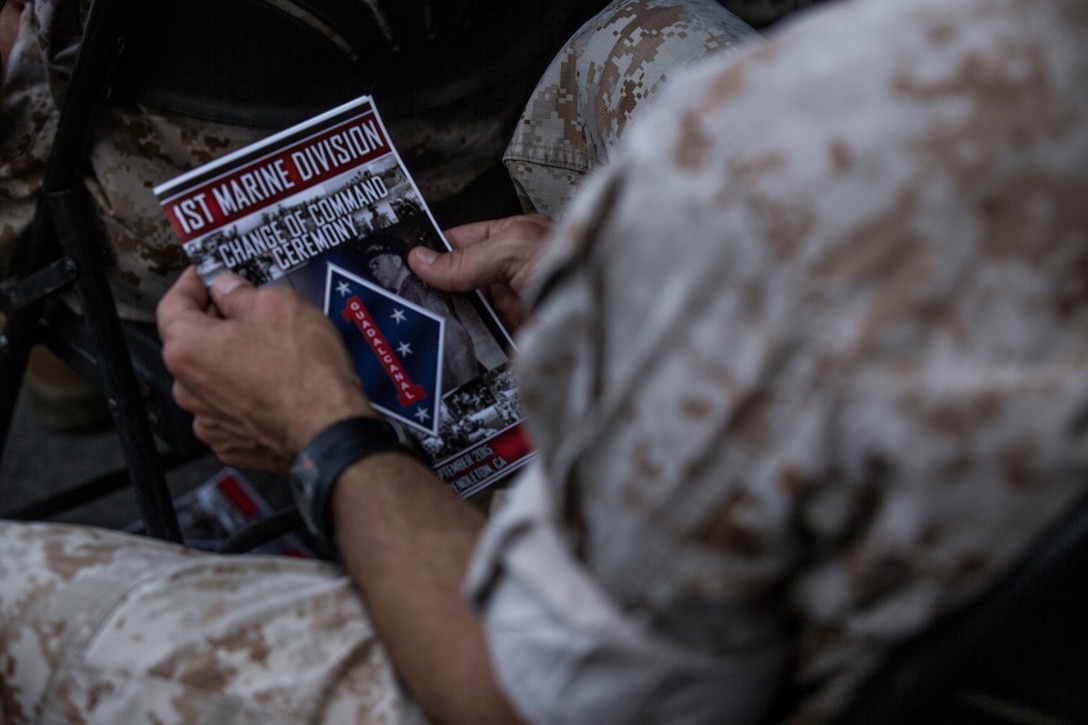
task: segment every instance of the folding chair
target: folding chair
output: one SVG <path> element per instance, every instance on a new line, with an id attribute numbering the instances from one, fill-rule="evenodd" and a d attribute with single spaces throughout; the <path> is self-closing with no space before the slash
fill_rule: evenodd
<path id="1" fill-rule="evenodd" d="M 190 419 L 173 405 L 153 326 L 120 321 L 106 275 L 109 253 L 82 179 L 97 111 L 107 102 L 138 103 L 199 118 L 274 129 L 287 126 L 365 92 L 375 94 L 386 117 L 416 113 L 455 103 L 471 103 L 476 93 L 535 80 L 569 33 L 604 3 L 600 0 L 531 0 L 515 4 L 499 0 L 460 0 L 440 3 L 348 0 L 185 0 L 181 2 L 136 2 L 132 0 L 93 0 L 86 22 L 80 51 L 58 127 L 34 224 L 16 250 L 15 276 L 0 285 L 0 308 L 8 315 L 0 341 L 0 453 L 6 441 L 30 348 L 42 343 L 106 393 L 128 471 L 95 479 L 17 511 L 0 511 L 0 515 L 24 519 L 45 518 L 131 483 L 148 534 L 165 540 L 182 540 L 164 475 L 170 466 L 205 452 L 191 434 Z M 512 211 L 494 185 L 485 185 L 452 202 L 480 214 L 496 207 Z M 61 290 L 75 290 L 82 314 L 77 314 L 56 298 Z M 167 445 L 168 453 L 158 453 L 155 435 Z M 505 179 L 505 193 L 515 198 Z"/>
<path id="2" fill-rule="evenodd" d="M 954 612 L 932 628 L 893 651 L 882 668 L 868 682 L 842 720 L 845 725 L 939 723 L 1049 723 L 1056 725 L 1088 722 L 1088 598 L 1083 582 L 1088 572 L 1088 497 L 1084 497 L 1028 551 L 1019 564 L 961 610 Z"/>

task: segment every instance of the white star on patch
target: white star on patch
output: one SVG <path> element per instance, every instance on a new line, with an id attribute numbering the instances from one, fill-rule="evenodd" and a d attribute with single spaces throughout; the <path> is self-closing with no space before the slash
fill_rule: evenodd
<path id="1" fill-rule="evenodd" d="M 393 311 L 391 318 L 398 323 L 398 324 L 406 319 L 403 309 L 398 308 Z"/>
<path id="2" fill-rule="evenodd" d="M 397 346 L 398 353 L 402 356 L 407 356 L 412 354 L 411 345 L 407 342 L 402 342 Z"/>
<path id="3" fill-rule="evenodd" d="M 420 422 L 424 422 L 429 419 L 430 415 L 428 410 L 419 407 L 414 415 Z"/>
<path id="4" fill-rule="evenodd" d="M 343 280 L 337 287 L 337 291 L 341 296 L 345 296 L 350 293 L 351 289 L 349 284 Z"/>

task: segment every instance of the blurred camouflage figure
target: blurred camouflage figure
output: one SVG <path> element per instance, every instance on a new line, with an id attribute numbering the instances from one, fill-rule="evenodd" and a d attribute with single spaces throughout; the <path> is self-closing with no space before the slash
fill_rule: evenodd
<path id="1" fill-rule="evenodd" d="M 579 93 L 580 103 L 557 110 L 566 125 L 581 123 L 574 115 L 590 109 L 585 124 L 587 139 L 573 141 L 578 147 L 593 146 L 589 152 L 570 149 L 571 130 L 559 125 L 526 120 L 511 145 L 509 168 L 520 189 L 538 190 L 543 199 L 531 205 L 556 215 L 567 197 L 540 186 L 539 178 L 557 175 L 565 182 L 602 162 L 635 106 L 651 94 L 668 69 L 720 50 L 755 34 L 712 0 L 616 0 L 579 33 L 536 90 L 525 118 L 537 119 L 569 89 Z M 125 318 L 151 320 L 156 302 L 187 262 L 151 193 L 151 186 L 269 134 L 272 130 L 218 123 L 149 108 L 110 108 L 102 119 L 87 181 L 115 254 L 111 276 L 120 311 Z M 35 0 L 26 5 L 15 47 L 7 59 L 0 101 L 0 273 L 6 268 L 14 241 L 29 225 L 57 120 L 58 99 L 63 99 L 78 46 L 81 13 L 86 13 L 86 0 Z M 467 103 L 404 119 L 386 119 L 393 137 L 427 200 L 433 205 L 455 196 L 497 163 L 534 80 L 523 90 L 506 86 Z M 590 65 L 590 73 L 558 72 L 575 64 Z M 585 104 L 607 98 L 607 106 L 594 109 Z"/>
<path id="2" fill-rule="evenodd" d="M 541 466 L 519 481 L 507 509 L 489 523 L 468 586 L 487 621 L 496 671 L 513 695 L 533 721 L 647 721 L 674 722 L 681 697 L 697 697 L 707 722 L 755 722 L 782 680 L 798 698 L 790 722 L 827 722 L 886 651 L 992 581 L 1043 528 L 1087 490 L 1088 291 L 1088 5 L 1072 0 L 1040 4 L 1023 0 L 903 1 L 859 0 L 791 22 L 750 53 L 705 64 L 664 89 L 627 132 L 607 170 L 575 199 L 540 279 L 535 325 L 521 340 L 523 401 L 541 451 Z M 609 662 L 635 663 L 624 678 L 610 677 Z M 669 688 L 677 672 L 690 690 Z M 562 659 L 575 643 L 584 656 Z"/>
<path id="3" fill-rule="evenodd" d="M 901 0 L 854 0 L 816 12 L 749 52 L 709 60 L 671 83 L 631 127 L 607 168 L 574 201 L 540 270 L 535 320 L 521 340 L 521 389 L 540 455 L 483 533 L 464 589 L 484 621 L 502 690 L 523 717 L 536 722 L 757 722 L 782 684 L 800 697 L 784 719 L 803 724 L 830 720 L 891 645 L 917 632 L 995 578 L 1044 527 L 1086 490 L 1084 408 L 1088 401 L 1088 210 L 1083 203 L 1088 187 L 1088 8 L 1079 0 Z M 8 720 L 116 720 L 118 712 L 171 722 L 214 721 L 411 721 L 418 715 L 395 681 L 357 593 L 335 570 L 312 562 L 206 556 L 103 532 L 50 525 L 2 524 L 0 568 L 0 706 Z"/>

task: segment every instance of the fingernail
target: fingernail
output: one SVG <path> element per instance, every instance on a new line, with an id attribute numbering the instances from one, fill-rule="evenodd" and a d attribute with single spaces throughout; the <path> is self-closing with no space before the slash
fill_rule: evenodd
<path id="1" fill-rule="evenodd" d="M 216 296 L 225 296 L 244 283 L 244 279 L 233 273 L 224 273 L 217 277 L 213 283 L 213 291 Z"/>
<path id="2" fill-rule="evenodd" d="M 438 255 L 435 251 L 427 247 L 420 246 L 415 248 L 415 255 L 419 261 L 425 264 L 431 264 L 437 259 Z"/>

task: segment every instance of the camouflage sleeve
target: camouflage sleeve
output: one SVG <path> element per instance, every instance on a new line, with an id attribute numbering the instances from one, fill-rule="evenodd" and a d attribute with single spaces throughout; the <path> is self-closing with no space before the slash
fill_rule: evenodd
<path id="1" fill-rule="evenodd" d="M 556 218 L 567 205 L 584 175 L 603 165 L 630 118 L 672 72 L 702 57 L 728 51 L 756 38 L 756 32 L 713 0 L 616 0 L 587 22 L 568 42 L 547 69 L 530 98 L 503 157 L 525 209 Z"/>

